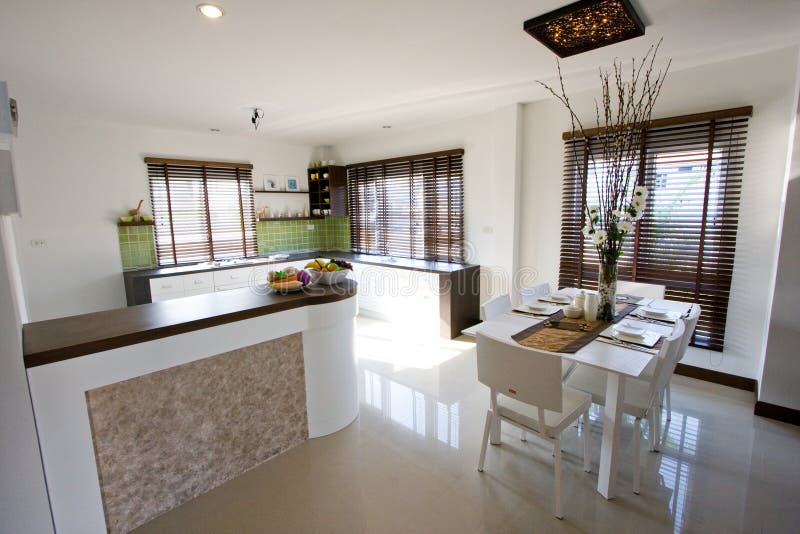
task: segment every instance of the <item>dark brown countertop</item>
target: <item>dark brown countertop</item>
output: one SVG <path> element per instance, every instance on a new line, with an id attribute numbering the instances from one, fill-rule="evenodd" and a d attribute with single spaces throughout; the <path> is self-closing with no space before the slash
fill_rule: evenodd
<path id="1" fill-rule="evenodd" d="M 126 277 L 156 277 L 189 274 L 225 269 L 253 266 L 265 266 L 271 263 L 278 263 L 310 260 L 314 258 L 338 258 L 357 263 L 379 266 L 436 273 L 451 273 L 467 269 L 476 266 L 468 264 L 441 262 L 395 257 L 366 254 L 359 254 L 346 251 L 327 250 L 287 252 L 288 258 L 270 260 L 268 256 L 262 256 L 251 259 L 249 263 L 229 264 L 218 266 L 203 264 L 185 265 L 173 267 L 136 269 L 123 272 Z"/>
<path id="2" fill-rule="evenodd" d="M 98 352 L 153 340 L 295 308 L 343 300 L 356 294 L 357 284 L 349 279 L 337 286 L 316 285 L 303 292 L 284 294 L 258 292 L 251 288 L 245 288 L 171 300 L 31 323 L 23 325 L 23 354 L 26 368 L 47 364 Z"/>

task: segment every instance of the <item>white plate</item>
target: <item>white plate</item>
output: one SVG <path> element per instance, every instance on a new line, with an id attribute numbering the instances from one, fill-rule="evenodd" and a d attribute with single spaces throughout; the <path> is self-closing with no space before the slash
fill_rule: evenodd
<path id="1" fill-rule="evenodd" d="M 638 312 L 642 315 L 648 317 L 654 318 L 661 319 L 669 318 L 669 311 L 665 308 L 646 306 L 639 308 Z"/>
<path id="2" fill-rule="evenodd" d="M 571 303 L 572 299 L 568 296 L 559 294 L 551 294 L 542 298 L 550 300 L 554 302 L 567 304 Z"/>
<path id="3" fill-rule="evenodd" d="M 623 322 L 615 325 L 614 329 L 615 333 L 618 333 L 630 337 L 635 337 L 642 338 L 646 331 L 645 329 L 631 324 L 626 322 Z"/>
<path id="4" fill-rule="evenodd" d="M 538 305 L 536 304 L 532 305 L 522 305 L 515 309 L 524 313 L 528 313 L 540 315 L 551 315 L 557 312 L 561 309 L 559 306 L 544 304 Z"/>
<path id="5" fill-rule="evenodd" d="M 613 337 L 622 341 L 630 342 L 638 344 L 642 344 L 645 339 L 644 336 L 627 335 L 623 333 L 618 331 L 615 329 L 612 334 Z"/>

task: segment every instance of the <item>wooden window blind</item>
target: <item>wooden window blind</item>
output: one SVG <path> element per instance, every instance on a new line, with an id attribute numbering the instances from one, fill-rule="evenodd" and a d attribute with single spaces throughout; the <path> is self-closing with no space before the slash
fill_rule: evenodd
<path id="1" fill-rule="evenodd" d="M 355 252 L 386 255 L 435 261 L 463 262 L 464 216 L 463 187 L 463 149 L 355 164 L 347 166 L 348 186 L 348 205 L 350 217 L 352 247 Z"/>
<path id="2" fill-rule="evenodd" d="M 706 114 L 653 121 L 645 132 L 638 154 L 637 183 L 646 186 L 650 192 L 643 218 L 636 225 L 635 234 L 628 238 L 619 263 L 619 279 L 666 285 L 666 299 L 700 303 L 702 312 L 692 343 L 696 346 L 719 351 L 723 349 L 728 302 L 733 271 L 748 119 L 753 108 L 739 108 Z M 602 188 L 604 162 L 596 160 L 593 165 L 589 156 L 598 144 L 597 131 L 594 137 L 574 138 L 566 134 L 559 287 L 596 288 L 599 269 L 596 250 L 581 232 L 584 221 L 584 198 L 590 204 L 596 204 L 598 182 Z M 594 165 L 598 171 L 599 180 L 595 180 Z"/>
<path id="3" fill-rule="evenodd" d="M 159 265 L 172 265 L 257 255 L 257 250 L 252 173 L 252 165 L 217 162 L 209 162 L 155 158 L 144 158 L 147 165 L 155 228 L 156 253 Z"/>

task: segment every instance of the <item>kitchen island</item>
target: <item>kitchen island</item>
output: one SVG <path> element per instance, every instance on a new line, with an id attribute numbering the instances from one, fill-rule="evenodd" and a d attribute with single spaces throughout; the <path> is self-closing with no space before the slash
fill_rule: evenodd
<path id="1" fill-rule="evenodd" d="M 337 286 L 315 286 L 304 292 L 282 295 L 251 287 L 27 324 L 23 328 L 24 355 L 55 525 L 58 532 L 125 532 L 207 491 L 306 440 L 336 432 L 351 423 L 359 413 L 353 344 L 357 284 L 349 280 Z"/>

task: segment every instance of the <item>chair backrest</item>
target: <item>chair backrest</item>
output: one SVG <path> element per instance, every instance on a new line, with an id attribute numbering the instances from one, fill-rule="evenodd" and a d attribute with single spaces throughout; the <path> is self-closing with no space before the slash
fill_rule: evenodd
<path id="1" fill-rule="evenodd" d="M 651 380 L 649 392 L 649 400 L 652 406 L 652 404 L 656 397 L 666 386 L 675 370 L 678 360 L 678 356 L 686 329 L 683 319 L 678 319 L 672 332 L 664 339 L 660 350 L 657 356 L 658 360 L 655 371 Z"/>
<path id="2" fill-rule="evenodd" d="M 540 408 L 558 412 L 562 411 L 562 371 L 561 358 L 556 355 L 541 352 L 521 346 L 512 341 L 505 341 L 477 332 L 477 341 L 478 380 L 496 392 Z"/>
<path id="3" fill-rule="evenodd" d="M 481 314 L 484 320 L 490 320 L 499 316 L 512 310 L 512 306 L 509 294 L 504 294 L 490 300 L 481 305 Z"/>
<path id="4" fill-rule="evenodd" d="M 539 298 L 549 295 L 551 291 L 549 283 L 543 283 L 535 286 L 522 288 L 520 291 L 521 303 L 525 305 L 530 305 L 536 303 Z"/>
<path id="5" fill-rule="evenodd" d="M 676 361 L 679 362 L 684 357 L 698 322 L 701 311 L 700 305 L 696 304 L 692 304 L 691 308 L 687 316 L 684 320 L 685 328 L 684 336 L 681 341 Z"/>
<path id="6" fill-rule="evenodd" d="M 617 281 L 617 292 L 620 293 L 650 298 L 663 299 L 665 295 L 665 285 L 662 285 L 625 281 Z"/>

